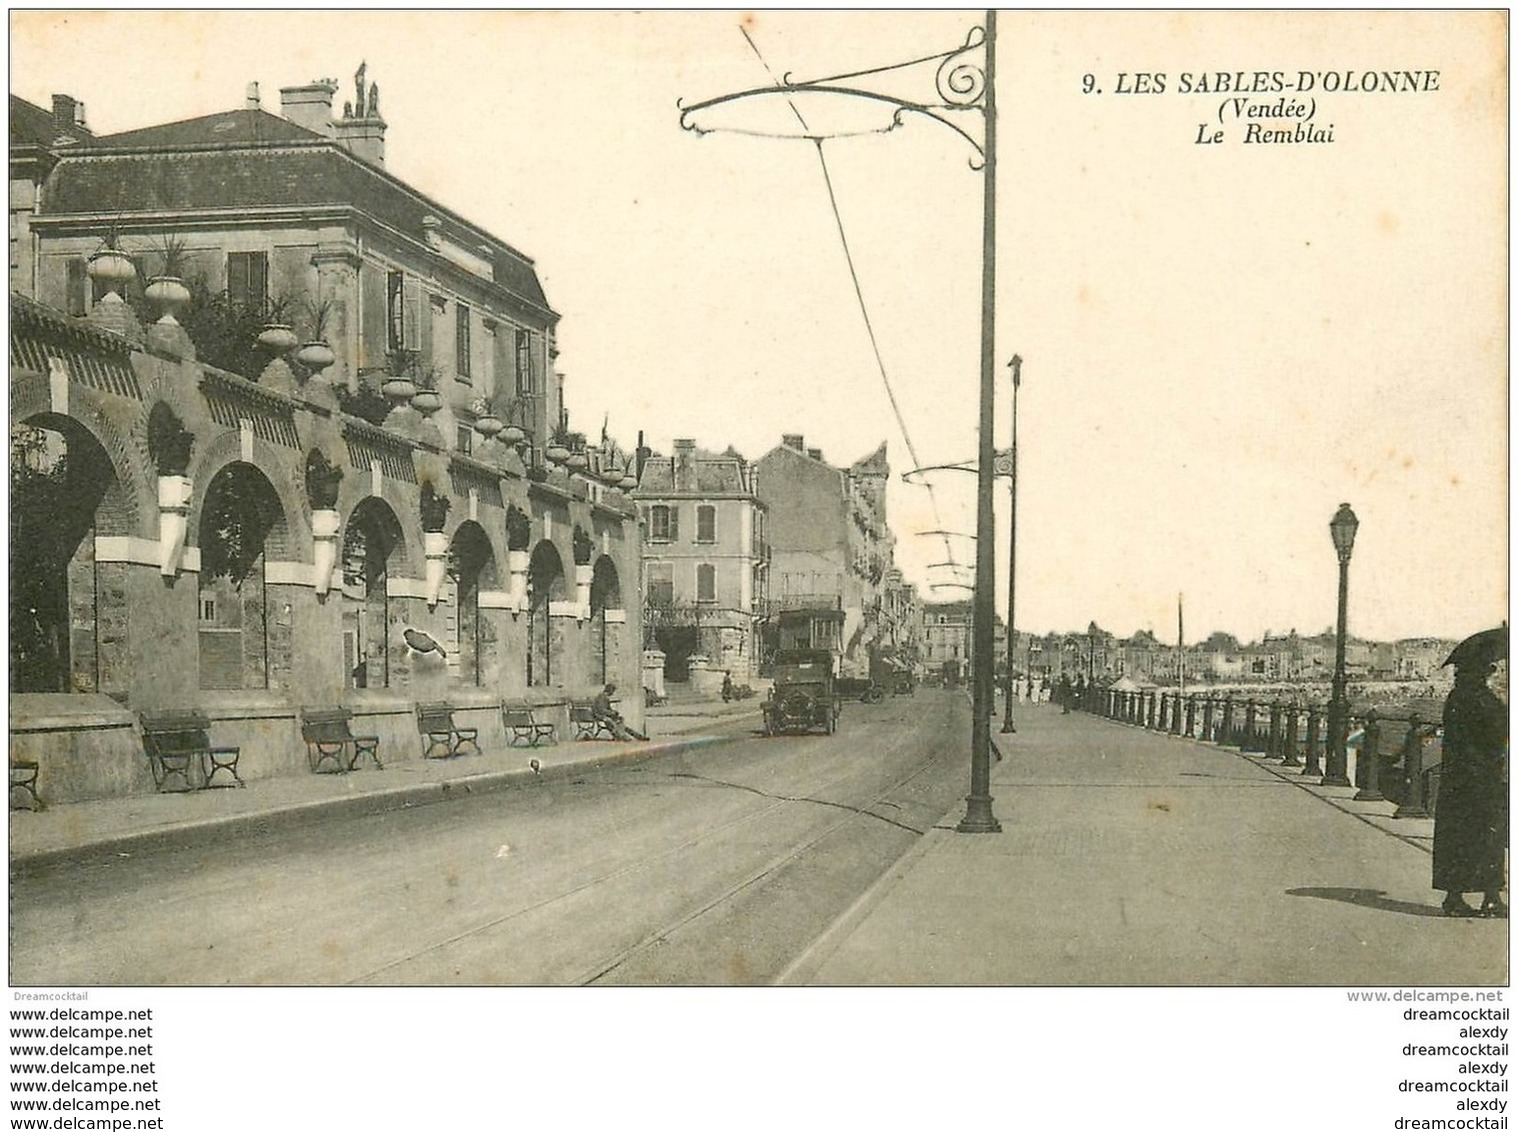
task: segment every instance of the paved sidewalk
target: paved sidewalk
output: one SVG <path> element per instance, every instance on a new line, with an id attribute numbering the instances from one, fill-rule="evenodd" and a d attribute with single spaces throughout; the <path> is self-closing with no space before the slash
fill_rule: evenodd
<path id="1" fill-rule="evenodd" d="M 1441 895 L 1430 888 L 1432 819 L 1394 819 L 1389 802 L 1355 803 L 1352 788 L 1324 787 L 1273 760 L 1044 706 L 1021 709 L 1016 736 L 995 736 L 1006 758 L 992 767 L 992 795 L 1002 834 L 955 833 L 962 802 L 778 980 L 791 985 L 1327 985 L 1505 986 L 1508 980 L 1508 921 L 1447 919 L 1438 912 Z"/>
<path id="2" fill-rule="evenodd" d="M 9 818 L 10 869 L 194 843 L 273 827 L 314 822 L 340 815 L 379 812 L 519 786 L 535 777 L 562 777 L 592 767 L 744 737 L 759 726 L 759 700 L 728 704 L 688 700 L 648 711 L 649 742 L 567 741 L 535 748 L 518 747 L 444 760 L 388 759 L 384 771 L 367 767 L 345 774 L 308 774 L 250 781 L 245 787 L 147 795 L 54 805 L 41 812 L 14 810 Z M 533 758 L 540 764 L 535 772 L 528 764 Z"/>

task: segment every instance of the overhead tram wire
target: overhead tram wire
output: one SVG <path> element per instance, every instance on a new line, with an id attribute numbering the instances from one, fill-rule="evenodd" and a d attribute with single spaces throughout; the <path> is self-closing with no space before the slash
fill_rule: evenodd
<path id="1" fill-rule="evenodd" d="M 862 318 L 891 408 L 914 468 L 923 466 L 917 454 L 888 374 L 865 299 L 844 225 L 823 148 L 824 137 L 813 133 L 793 99 L 787 97 L 787 102 L 805 134 L 815 145 L 836 227 Z M 764 70 L 778 88 L 786 86 L 775 75 L 745 27 L 740 23 L 739 29 Z M 924 481 L 936 522 L 941 528 L 943 524 L 936 494 L 932 483 Z M 947 535 L 944 539 L 945 552 L 952 562 L 955 557 Z M 872 72 L 857 72 L 864 75 Z"/>

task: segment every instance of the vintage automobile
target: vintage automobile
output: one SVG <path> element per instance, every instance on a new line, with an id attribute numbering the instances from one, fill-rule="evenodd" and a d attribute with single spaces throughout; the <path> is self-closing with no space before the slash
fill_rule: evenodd
<path id="1" fill-rule="evenodd" d="M 773 683 L 769 696 L 762 704 L 764 733 L 767 737 L 781 733 L 804 732 L 819 728 L 831 735 L 836 730 L 840 707 L 834 672 L 834 657 L 830 651 L 797 649 L 777 652 L 772 668 Z"/>

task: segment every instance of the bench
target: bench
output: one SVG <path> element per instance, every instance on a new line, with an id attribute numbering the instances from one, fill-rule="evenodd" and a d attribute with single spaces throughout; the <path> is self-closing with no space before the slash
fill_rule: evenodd
<path id="1" fill-rule="evenodd" d="M 156 787 L 161 792 L 181 792 L 225 786 L 244 786 L 238 771 L 239 747 L 213 745 L 208 736 L 210 721 L 206 713 L 196 710 L 167 710 L 140 713 L 144 748 L 148 756 Z"/>
<path id="2" fill-rule="evenodd" d="M 452 706 L 444 702 L 428 703 L 419 703 L 416 708 L 418 727 L 423 742 L 423 758 L 452 758 L 466 753 L 465 746 L 472 748 L 472 753 L 481 754 L 477 741 L 477 728 L 460 728 L 454 724 Z"/>
<path id="3" fill-rule="evenodd" d="M 530 706 L 522 705 L 503 704 L 502 710 L 505 729 L 509 746 L 518 746 L 523 744 L 534 747 L 546 739 L 550 744 L 556 742 L 556 726 L 550 722 L 537 722 Z"/>
<path id="4" fill-rule="evenodd" d="M 371 735 L 357 736 L 351 730 L 352 710 L 344 707 L 302 709 L 301 734 L 307 745 L 310 768 L 313 773 L 346 773 L 356 768 L 361 758 L 367 754 L 373 761 L 377 769 L 384 769 L 378 754 L 379 738 Z"/>
<path id="5" fill-rule="evenodd" d="M 616 740 L 616 735 L 609 721 L 596 716 L 593 701 L 572 701 L 569 706 L 569 721 L 575 729 L 575 739 L 580 740 L 592 740 L 602 738 Z"/>
<path id="6" fill-rule="evenodd" d="M 27 808 L 40 811 L 46 809 L 46 805 L 40 797 L 36 785 L 40 769 L 39 763 L 35 761 L 13 758 L 10 762 L 9 788 L 13 797 L 18 790 L 30 795 L 30 801 L 25 804 Z M 10 808 L 17 809 L 22 808 L 13 804 Z"/>

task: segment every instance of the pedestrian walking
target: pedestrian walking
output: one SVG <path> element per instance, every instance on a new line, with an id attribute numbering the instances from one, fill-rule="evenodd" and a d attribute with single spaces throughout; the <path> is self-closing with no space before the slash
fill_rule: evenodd
<path id="1" fill-rule="evenodd" d="M 725 671 L 721 688 L 721 697 L 724 703 L 728 702 L 732 699 L 734 688 L 731 678 L 730 671 Z"/>
<path id="2" fill-rule="evenodd" d="M 1061 677 L 1058 689 L 1058 698 L 1062 706 L 1062 714 L 1070 714 L 1073 687 L 1067 674 Z"/>
<path id="3" fill-rule="evenodd" d="M 1470 641 L 1457 648 L 1446 663 L 1455 665 L 1455 682 L 1443 710 L 1443 750 L 1433 844 L 1432 888 L 1447 892 L 1442 907 L 1445 915 L 1455 917 L 1486 916 L 1506 919 L 1509 910 L 1500 897 L 1504 882 L 1504 857 L 1508 841 L 1507 709 L 1487 683 L 1497 667 L 1488 651 L 1466 648 Z M 1465 892 L 1481 892 L 1484 900 L 1479 910 L 1464 902 Z M 1506 653 L 1506 630 L 1502 631 L 1500 644 Z"/>

